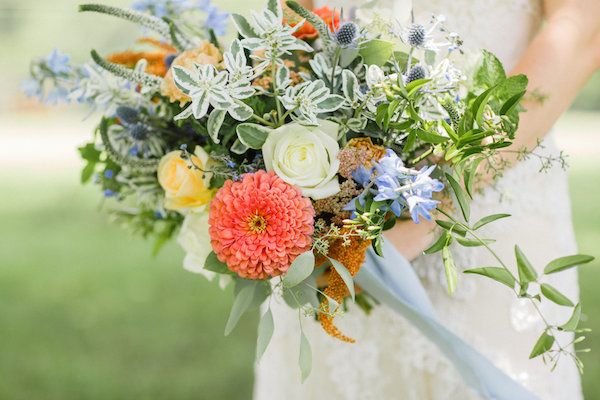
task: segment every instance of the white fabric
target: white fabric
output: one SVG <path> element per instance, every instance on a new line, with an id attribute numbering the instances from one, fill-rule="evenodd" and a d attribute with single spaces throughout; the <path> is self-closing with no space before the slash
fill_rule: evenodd
<path id="1" fill-rule="evenodd" d="M 446 359 L 404 319 L 383 306 L 378 307 L 368 316 L 355 307 L 335 321 L 343 332 L 357 339 L 357 344 L 342 343 L 327 336 L 316 322 L 303 317 L 302 323 L 313 349 L 313 372 L 304 385 L 299 382 L 298 355 L 299 340 L 298 314 L 282 304 L 273 304 L 276 326 L 273 340 L 256 371 L 255 400 L 332 399 L 401 399 L 416 400 L 477 399 L 476 395 L 466 386 Z M 450 298 L 446 293 L 443 269 L 438 255 L 421 257 L 413 263 L 443 323 L 542 399 L 563 399 L 576 400 L 582 398 L 579 375 L 572 361 L 564 357 L 554 372 L 539 359 L 528 360 L 528 354 L 541 331 L 540 322 L 527 304 L 517 300 L 511 292 L 501 285 L 476 276 L 461 276 L 456 295 Z M 494 246 L 502 259 L 514 264 L 513 246 L 518 243 L 537 268 L 541 269 L 550 259 L 576 253 L 566 174 L 557 167 L 546 173 L 539 173 L 539 162 L 532 158 L 508 170 L 495 188 L 490 188 L 476 198 L 472 206 L 472 220 L 494 213 L 507 212 L 513 216 L 484 228 L 485 236 L 499 240 Z M 541 5 L 535 0 L 416 0 L 415 15 L 433 13 L 447 15 L 449 27 L 461 34 L 467 48 L 486 48 L 498 55 L 509 68 L 515 63 L 541 24 Z M 495 264 L 493 259 L 482 249 L 455 248 L 457 266 L 464 268 Z M 550 283 L 573 299 L 579 298 L 576 271 L 558 274 Z M 570 312 L 568 308 L 545 303 L 541 308 L 550 321 L 566 322 Z M 551 134 L 545 143 L 547 153 L 557 153 Z M 344 0 L 336 3 L 348 7 L 352 2 Z M 567 335 L 558 340 L 568 344 Z"/>

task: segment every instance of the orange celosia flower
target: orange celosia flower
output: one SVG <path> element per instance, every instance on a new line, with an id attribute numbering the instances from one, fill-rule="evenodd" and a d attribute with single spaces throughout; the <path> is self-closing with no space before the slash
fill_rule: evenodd
<path id="1" fill-rule="evenodd" d="M 366 252 L 371 242 L 352 235 L 349 244 L 345 245 L 340 238 L 331 243 L 328 256 L 342 263 L 348 270 L 352 276 L 356 275 L 364 262 L 366 256 Z M 321 304 L 318 318 L 323 328 L 328 334 L 345 342 L 354 343 L 355 340 L 343 334 L 333 323 L 334 316 L 332 315 L 335 311 L 329 310 L 329 302 L 326 297 Z M 344 282 L 339 274 L 332 268 L 329 274 L 328 287 L 324 290 L 324 294 L 336 301 L 338 304 L 342 304 L 344 297 L 348 296 L 348 291 Z M 348 231 L 343 228 L 342 233 Z"/>
<path id="2" fill-rule="evenodd" d="M 148 73 L 162 77 L 167 73 L 168 67 L 166 63 L 166 58 L 170 55 L 177 54 L 177 49 L 170 45 L 151 38 L 140 38 L 137 42 L 141 44 L 146 44 L 155 48 L 155 50 L 149 51 L 133 51 L 129 50 L 113 54 L 106 59 L 111 62 L 132 68 L 142 59 L 146 60 L 148 64 L 146 70 Z"/>
<path id="3" fill-rule="evenodd" d="M 340 23 L 340 15 L 339 11 L 335 11 L 326 6 L 312 10 L 313 12 L 325 22 L 331 31 L 338 28 Z M 294 33 L 294 36 L 300 39 L 306 40 L 310 40 L 318 38 L 319 34 L 312 24 L 305 22 L 303 26 Z M 285 13 L 285 19 L 288 24 L 293 27 L 302 20 L 294 13 L 289 11 Z"/>

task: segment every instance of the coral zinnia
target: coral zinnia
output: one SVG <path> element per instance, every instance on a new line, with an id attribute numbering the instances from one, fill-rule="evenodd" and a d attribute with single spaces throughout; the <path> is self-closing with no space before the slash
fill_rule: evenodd
<path id="1" fill-rule="evenodd" d="M 310 249 L 314 218 L 314 210 L 309 199 L 302 197 L 299 189 L 286 183 L 272 172 L 261 171 L 244 175 L 241 181 L 235 182 L 229 180 L 216 194 L 211 203 L 209 219 L 211 244 L 219 260 L 227 264 L 228 268 L 244 278 L 253 279 L 263 279 L 279 275 L 287 271 L 293 260 L 300 254 Z"/>

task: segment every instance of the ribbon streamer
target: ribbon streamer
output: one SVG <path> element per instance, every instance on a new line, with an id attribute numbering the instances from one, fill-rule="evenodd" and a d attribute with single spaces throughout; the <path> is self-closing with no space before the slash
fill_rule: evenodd
<path id="1" fill-rule="evenodd" d="M 409 262 L 390 244 L 384 243 L 383 249 L 384 257 L 379 257 L 370 248 L 365 263 L 355 278 L 356 283 L 381 303 L 385 304 L 412 323 L 425 336 L 434 343 L 456 368 L 465 382 L 485 398 L 500 400 L 537 400 L 537 397 L 496 367 L 493 363 L 440 323 L 424 288 Z"/>

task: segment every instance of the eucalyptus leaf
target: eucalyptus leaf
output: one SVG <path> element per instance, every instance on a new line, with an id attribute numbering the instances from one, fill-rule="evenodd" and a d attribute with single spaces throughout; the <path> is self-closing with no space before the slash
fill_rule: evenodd
<path id="1" fill-rule="evenodd" d="M 535 344 L 529 358 L 532 359 L 547 352 L 552 349 L 553 343 L 554 345 L 555 340 L 554 336 L 548 335 L 545 331 L 539 338 Z"/>
<path id="2" fill-rule="evenodd" d="M 390 59 L 394 51 L 394 43 L 386 40 L 378 39 L 372 39 L 361 46 L 359 53 L 363 58 L 364 64 L 369 65 L 373 65 L 382 66 L 386 64 Z"/>
<path id="3" fill-rule="evenodd" d="M 312 353 L 310 344 L 304 333 L 302 328 L 300 332 L 301 334 L 300 346 L 299 357 L 299 365 L 301 373 L 302 382 L 304 382 L 309 375 L 312 369 Z"/>
<path id="4" fill-rule="evenodd" d="M 545 267 L 544 272 L 545 274 L 549 274 L 559 272 L 569 268 L 588 263 L 594 260 L 595 258 L 591 256 L 587 255 L 574 255 L 558 258 L 552 261 Z"/>
<path id="5" fill-rule="evenodd" d="M 469 274 L 475 274 L 485 276 L 501 283 L 513 289 L 514 289 L 516 281 L 514 277 L 506 269 L 499 267 L 479 267 L 481 268 L 476 268 L 465 270 L 464 273 Z"/>
<path id="6" fill-rule="evenodd" d="M 274 321 L 272 312 L 270 308 L 268 308 L 259 321 L 257 342 L 256 349 L 256 362 L 260 361 L 270 342 L 272 338 L 274 331 Z"/>
<path id="7" fill-rule="evenodd" d="M 574 308 L 571 316 L 567 322 L 559 327 L 560 330 L 567 331 L 576 331 L 578 327 L 580 321 L 582 310 L 581 304 L 579 302 Z"/>
<path id="8" fill-rule="evenodd" d="M 518 268 L 519 276 L 519 282 L 523 285 L 537 280 L 537 273 L 527 258 L 517 244 L 515 247 L 515 254 Z"/>
<path id="9" fill-rule="evenodd" d="M 544 296 L 548 299 L 559 305 L 573 307 L 574 303 L 567 297 L 555 288 L 549 284 L 543 283 L 541 286 L 541 291 Z"/>
<path id="10" fill-rule="evenodd" d="M 284 285 L 289 288 L 296 286 L 302 282 L 310 276 L 314 269 L 315 265 L 315 258 L 313 252 L 310 250 L 299 255 L 292 263 L 286 274 L 284 275 L 283 280 Z"/>
<path id="11" fill-rule="evenodd" d="M 213 250 L 207 257 L 204 265 L 204 269 L 208 271 L 214 272 L 220 274 L 230 274 L 228 275 L 235 274 L 227 266 L 224 262 L 220 261 Z"/>
<path id="12" fill-rule="evenodd" d="M 335 270 L 340 276 L 344 282 L 350 294 L 353 301 L 355 300 L 355 291 L 353 277 L 345 266 L 338 261 L 332 258 L 328 257 L 328 258 Z"/>
<path id="13" fill-rule="evenodd" d="M 227 112 L 226 110 L 213 110 L 209 116 L 207 124 L 207 128 L 209 136 L 210 136 L 214 143 L 219 144 L 220 142 L 219 138 L 218 138 L 220 130 Z"/>
<path id="14" fill-rule="evenodd" d="M 512 215 L 508 214 L 494 214 L 482 218 L 473 225 L 473 230 L 476 230 L 490 223 L 500 219 L 509 217 Z"/>
<path id="15" fill-rule="evenodd" d="M 238 292 L 234 300 L 227 323 L 225 329 L 225 336 L 229 335 L 233 330 L 239 321 L 240 317 L 249 309 L 252 303 L 257 287 L 258 282 L 254 282 L 245 286 Z"/>
<path id="16" fill-rule="evenodd" d="M 284 287 L 283 292 L 283 298 L 287 305 L 293 309 L 297 309 L 306 305 L 310 305 L 315 308 L 319 308 L 319 301 L 316 289 L 316 280 L 311 276 L 298 285 L 293 287 Z"/>
<path id="17" fill-rule="evenodd" d="M 470 217 L 470 204 L 467 199 L 466 193 L 465 192 L 459 183 L 454 177 L 447 173 L 445 175 L 450 185 L 451 186 L 456 197 L 461 210 L 465 221 L 468 221 Z"/>

